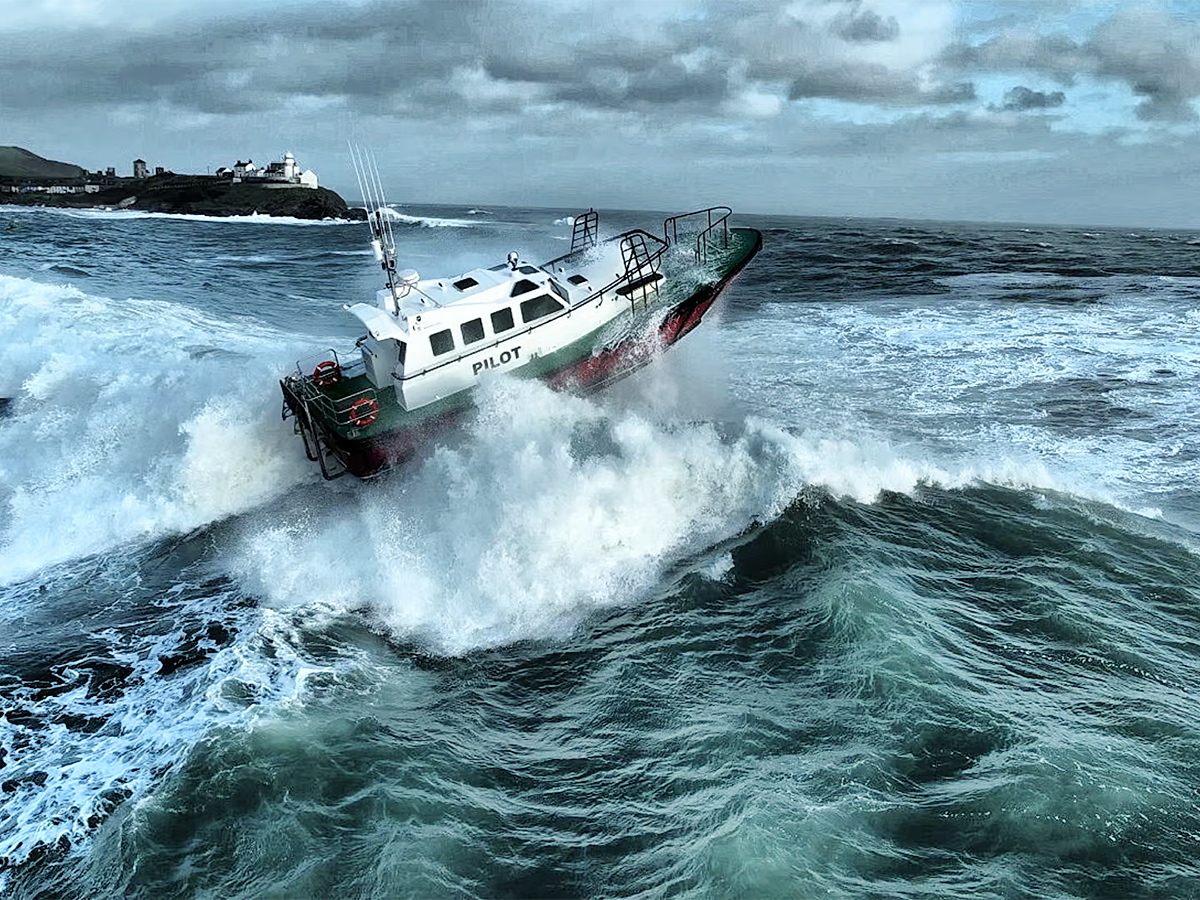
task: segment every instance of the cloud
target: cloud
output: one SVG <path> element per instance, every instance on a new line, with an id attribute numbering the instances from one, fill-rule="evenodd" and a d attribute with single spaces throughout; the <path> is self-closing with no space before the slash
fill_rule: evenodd
<path id="1" fill-rule="evenodd" d="M 1192 121 L 1198 117 L 1189 102 L 1200 95 L 1200 24 L 1175 19 L 1162 10 L 1137 8 L 1118 13 L 1097 29 L 1088 44 L 1088 49 L 1094 59 L 1097 74 L 1116 78 L 1127 83 L 1144 101 L 1138 108 L 1139 117 L 1147 120 Z"/>
<path id="2" fill-rule="evenodd" d="M 287 8 L 286 14 L 254 6 L 200 22 L 195 10 L 160 15 L 144 28 L 125 29 L 83 18 L 65 40 L 48 41 L 28 29 L 0 34 L 0 86 L 0 107 L 25 110 L 50 104 L 63 107 L 140 102 L 206 114 L 268 112 L 298 94 L 380 114 L 445 116 L 479 111 L 481 104 L 516 111 L 522 104 L 699 115 L 729 115 L 738 96 L 829 97 L 860 103 L 924 104 L 971 96 L 960 86 L 931 83 L 916 73 L 935 51 L 926 44 L 930 7 L 949 8 L 944 1 L 877 8 L 863 0 L 702 0 L 654 0 L 627 7 L 578 2 L 427 0 L 375 3 L 311 3 Z"/>
<path id="3" fill-rule="evenodd" d="M 269 10 L 196 22 L 194 13 L 159 22 L 150 30 L 98 27 L 87 23 L 51 42 L 28 30 L 0 36 L 0 82 L 22 89 L 0 88 L 0 105 L 29 108 L 51 103 L 69 107 L 111 102 L 166 101 L 182 109 L 233 113 L 273 109 L 282 99 L 295 94 L 336 95 L 350 101 L 359 98 L 376 99 L 442 79 L 475 57 L 481 7 L 473 3 L 424 1 L 410 3 L 320 4 L 290 8 L 285 16 Z"/>
<path id="4" fill-rule="evenodd" d="M 1200 77 L 1200 17 L 1158 5 L 1050 0 L 1035 6 L 1013 0 L 565 0 L 210 0 L 134 0 L 132 9 L 77 0 L 27 0 L 18 15 L 0 18 L 0 115 L 10 142 L 93 167 L 114 159 L 152 156 L 181 171 L 223 162 L 228 154 L 294 149 L 329 182 L 336 181 L 346 137 L 397 150 L 391 167 L 407 194 L 425 199 L 499 201 L 493 172 L 502 165 L 512 191 L 527 197 L 527 182 L 564 191 L 603 190 L 611 202 L 640 203 L 641 191 L 690 190 L 722 179 L 771 203 L 782 202 L 774 180 L 829 185 L 862 170 L 862 190 L 888 182 L 880 200 L 910 196 L 923 207 L 934 199 L 913 189 L 931 158 L 940 160 L 929 190 L 964 193 L 994 160 L 1009 178 L 1059 165 L 1058 178 L 1070 176 L 1069 158 L 1134 160 L 1130 146 L 1169 150 L 1146 159 L 1194 158 Z M 948 196 L 940 211 L 956 211 Z"/>
<path id="5" fill-rule="evenodd" d="M 955 43 L 941 55 L 941 63 L 953 71 L 1030 72 L 1047 76 L 1068 87 L 1082 77 L 1122 83 L 1142 100 L 1136 111 L 1141 120 L 1176 122 L 1196 121 L 1197 117 L 1191 102 L 1200 96 L 1200 25 L 1194 20 L 1183 19 L 1157 7 L 1141 6 L 1119 10 L 1097 25 L 1088 37 L 1077 40 L 1064 33 L 1041 34 L 1021 27 L 1005 31 L 976 44 Z"/>
<path id="6" fill-rule="evenodd" d="M 1043 110 L 1062 106 L 1065 101 L 1065 95 L 1062 91 L 1046 92 L 1035 91 L 1024 86 L 1017 86 L 1006 92 L 1003 104 L 998 108 L 1003 111 L 1018 112 L 1037 110 Z"/>
<path id="7" fill-rule="evenodd" d="M 834 32 L 845 41 L 854 42 L 881 42 L 894 41 L 900 34 L 900 26 L 894 15 L 885 18 L 875 11 L 870 9 L 862 10 L 856 7 L 853 11 L 847 11 L 839 14 L 835 19 L 833 25 Z"/>
<path id="8" fill-rule="evenodd" d="M 843 62 L 834 65 L 802 72 L 791 84 L 788 91 L 788 99 L 819 98 L 835 99 L 849 102 L 904 106 L 942 105 L 968 102 L 976 98 L 975 86 L 969 82 L 946 84 L 923 85 L 918 72 L 903 73 L 894 71 L 882 65 L 870 63 L 853 64 Z"/>
<path id="9" fill-rule="evenodd" d="M 1089 55 L 1075 40 L 1064 34 L 1044 35 L 1017 28 L 992 37 L 977 45 L 958 43 L 949 47 L 942 55 L 942 62 L 955 69 L 998 72 L 1030 71 L 1048 75 L 1066 85 L 1072 84 L 1078 74 L 1094 69 L 1094 62 Z"/>
<path id="10" fill-rule="evenodd" d="M 1196 117 L 1191 103 L 1200 93 L 1200 25 L 1153 7 L 1124 8 L 1100 21 L 1087 36 L 1017 25 L 1002 17 L 988 26 L 995 32 L 979 42 L 955 41 L 955 6 L 947 0 L 651 0 L 628 6 L 569 0 L 495 0 L 425 0 L 309 3 L 244 7 L 221 0 L 208 17 L 194 6 L 157 4 L 155 14 L 127 28 L 92 15 L 57 24 L 53 36 L 35 31 L 33 14 L 0 32 L 0 108 L 17 111 L 144 103 L 148 108 L 214 116 L 276 111 L 301 97 L 323 109 L 432 119 L 489 112 L 620 110 L 632 114 L 736 117 L 739 97 L 754 97 L 748 117 L 793 101 L 829 99 L 855 104 L 914 109 L 975 102 L 977 75 L 1032 73 L 1067 86 L 1085 78 L 1122 82 L 1140 101 L 1137 114 L 1144 121 L 1185 121 Z M 1060 93 L 1022 88 L 1004 99 L 1003 111 L 1023 111 L 1061 106 Z"/>

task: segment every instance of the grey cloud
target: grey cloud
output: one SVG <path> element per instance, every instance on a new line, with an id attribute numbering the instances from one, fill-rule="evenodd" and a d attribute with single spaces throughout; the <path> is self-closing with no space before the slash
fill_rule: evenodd
<path id="1" fill-rule="evenodd" d="M 620 105 L 643 104 L 650 106 L 660 106 L 690 103 L 710 104 L 725 98 L 728 94 L 728 87 L 723 72 L 716 71 L 689 72 L 681 64 L 667 61 L 633 78 L 627 87 L 620 91 Z M 563 92 L 559 92 L 560 98 L 567 95 Z"/>
<path id="2" fill-rule="evenodd" d="M 792 83 L 789 90 L 789 99 L 814 98 L 883 102 L 899 101 L 916 91 L 915 78 L 900 79 L 890 70 L 879 64 L 856 64 L 842 63 L 835 66 L 818 68 L 799 74 Z"/>
<path id="3" fill-rule="evenodd" d="M 971 82 L 961 82 L 943 86 L 930 91 L 923 95 L 928 98 L 929 102 L 935 104 L 950 104 L 970 102 L 976 99 L 977 95 L 975 85 Z"/>
<path id="4" fill-rule="evenodd" d="M 951 104 L 972 101 L 976 95 L 975 87 L 970 81 L 929 88 L 921 87 L 915 75 L 898 73 L 878 64 L 844 64 L 803 72 L 790 85 L 788 96 L 791 100 L 807 98 L 823 98 L 857 102 L 873 102 L 887 105 L 910 106 Z"/>
<path id="5" fill-rule="evenodd" d="M 1111 76 L 1127 82 L 1135 93 L 1145 99 L 1138 109 L 1139 117 L 1150 120 L 1184 121 L 1197 119 L 1196 113 L 1188 101 L 1200 95 L 1200 27 L 1192 23 L 1183 23 L 1151 10 L 1137 9 L 1114 16 L 1095 32 L 1087 46 L 1094 57 L 1098 74 Z"/>
<path id="6" fill-rule="evenodd" d="M 1018 112 L 1034 110 L 1043 110 L 1061 106 L 1065 101 L 1065 95 L 1062 91 L 1046 92 L 1035 91 L 1024 86 L 1017 86 L 1006 92 L 1004 102 L 999 108 L 1005 111 L 1014 111 Z"/>
<path id="7" fill-rule="evenodd" d="M 964 111 L 954 111 L 945 115 L 921 114 L 912 116 L 892 126 L 875 125 L 862 127 L 863 134 L 876 133 L 880 142 L 886 142 L 892 152 L 905 152 L 922 155 L 944 152 L 949 148 L 958 153 L 1005 153 L 1035 150 L 1050 152 L 1078 140 L 1074 136 L 1055 133 L 1045 117 L 1023 117 L 1015 123 L 1002 121 L 995 117 L 973 115 Z"/>
<path id="8" fill-rule="evenodd" d="M 548 48 L 550 52 L 528 55 L 512 52 L 509 48 L 489 50 L 483 58 L 483 68 L 493 79 L 545 87 L 550 99 L 598 108 L 613 109 L 628 106 L 669 106 L 716 103 L 728 97 L 731 60 L 713 53 L 712 58 L 686 66 L 676 59 L 682 49 L 657 42 L 638 46 L 633 41 L 592 41 L 575 48 Z"/>
<path id="9" fill-rule="evenodd" d="M 942 62 L 954 68 L 993 71 L 1028 70 L 1049 75 L 1066 84 L 1072 84 L 1077 75 L 1090 70 L 1092 64 L 1086 51 L 1066 35 L 1042 35 L 1021 31 L 1014 31 L 993 37 L 977 45 L 955 44 L 942 53 Z"/>
<path id="10" fill-rule="evenodd" d="M 30 34 L 0 35 L 0 107 L 29 108 L 115 103 L 167 102 L 184 109 L 208 112 L 270 110 L 289 96 L 300 94 L 353 104 L 374 100 L 405 106 L 405 100 L 437 97 L 437 115 L 472 106 L 479 99 L 457 95 L 451 87 L 455 71 L 480 66 L 496 81 L 541 84 L 559 98 L 604 107 L 626 102 L 668 105 L 723 98 L 726 91 L 726 62 L 687 72 L 672 56 L 691 47 L 664 45 L 637 35 L 568 41 L 572 23 L 565 14 L 556 20 L 541 4 L 421 1 L 406 3 L 375 2 L 358 7 L 317 3 L 294 8 L 284 17 L 264 14 L 207 22 L 201 30 L 183 22 L 161 33 L 121 34 L 105 31 L 76 34 L 59 46 L 32 40 Z"/>
<path id="11" fill-rule="evenodd" d="M 831 30 L 844 40 L 851 42 L 885 42 L 894 40 L 900 35 L 900 26 L 894 16 L 884 18 L 873 10 L 856 11 L 839 14 L 834 20 Z"/>
<path id="12" fill-rule="evenodd" d="M 1042 35 L 1018 29 L 994 36 L 977 45 L 957 44 L 942 54 L 941 62 L 951 70 L 1028 71 L 1050 76 L 1064 85 L 1073 85 L 1081 75 L 1122 82 L 1143 99 L 1136 112 L 1143 120 L 1188 121 L 1198 118 L 1190 102 L 1200 96 L 1200 25 L 1171 15 L 1161 9 L 1140 7 L 1117 12 L 1098 26 L 1085 42 L 1077 42 L 1062 34 Z M 1005 101 L 1020 104 L 1031 98 L 1019 97 Z"/>
<path id="13" fill-rule="evenodd" d="M 33 90 L 0 90 L 0 104 L 21 107 L 52 103 L 68 105 L 166 100 L 186 109 L 216 112 L 270 109 L 291 94 L 302 93 L 319 96 L 380 97 L 423 82 L 442 79 L 477 52 L 479 4 L 427 0 L 415 4 L 372 3 L 361 7 L 315 5 L 295 7 L 282 17 L 263 14 L 207 22 L 198 30 L 191 21 L 159 33 L 116 33 L 106 30 L 70 35 L 70 40 L 44 44 L 24 34 L 0 36 L 0 84 L 32 83 Z M 236 83 L 241 74 L 248 76 L 248 84 Z"/>
<path id="14" fill-rule="evenodd" d="M 362 4 L 311 3 L 203 22 L 177 21 L 154 33 L 93 31 L 45 46 L 0 33 L 0 107 L 28 109 L 50 105 L 71 108 L 92 104 L 153 104 L 209 114 L 271 112 L 296 95 L 318 99 L 328 108 L 442 117 L 490 112 L 510 114 L 546 102 L 598 110 L 630 109 L 680 117 L 717 114 L 746 88 L 794 99 L 823 98 L 917 108 L 975 101 L 975 86 L 954 69 L 1012 66 L 1055 72 L 1066 80 L 1094 55 L 1065 38 L 1009 37 L 957 48 L 943 60 L 944 83 L 918 78 L 913 68 L 871 61 L 870 44 L 898 39 L 901 23 L 860 0 L 827 0 L 810 6 L 773 0 L 697 0 L 695 16 L 625 17 L 621 35 L 612 16 L 583 16 L 578 8 L 524 0 L 484 3 L 461 0 L 374 1 Z M 1165 115 L 1181 94 L 1143 70 L 1136 81 L 1154 114 Z M 1112 70 L 1132 67 L 1110 52 Z"/>

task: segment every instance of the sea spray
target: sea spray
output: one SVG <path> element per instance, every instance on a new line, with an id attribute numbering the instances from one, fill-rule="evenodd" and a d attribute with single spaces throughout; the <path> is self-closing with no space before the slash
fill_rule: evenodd
<path id="1" fill-rule="evenodd" d="M 641 409 L 551 391 L 539 383 L 500 377 L 488 380 L 478 392 L 479 405 L 468 424 L 395 473 L 365 483 L 302 493 L 269 512 L 250 513 L 239 527 L 240 540 L 224 560 L 231 576 L 279 609 L 329 605 L 348 611 L 367 607 L 398 637 L 450 656 L 521 640 L 565 636 L 587 617 L 607 607 L 630 605 L 695 547 L 715 545 L 777 516 L 785 507 L 819 492 L 870 504 L 884 491 L 911 493 L 925 485 L 968 486 L 982 474 L 1022 481 L 1030 472 L 971 468 L 953 472 L 883 441 L 788 431 L 755 417 L 717 427 L 705 421 L 657 421 L 665 375 L 653 374 Z"/>
<path id="2" fill-rule="evenodd" d="M 367 602 L 394 632 L 446 653 L 569 632 L 590 611 L 631 602 L 695 543 L 715 542 L 776 512 L 800 490 L 793 472 L 754 435 L 727 440 L 707 425 L 658 426 L 634 414 L 612 414 L 592 401 L 554 392 L 540 384 L 500 378 L 489 381 L 480 391 L 478 412 L 464 432 L 395 475 L 337 497 L 341 501 L 296 511 L 283 522 L 254 526 L 230 562 L 237 577 L 281 606 L 336 600 L 350 608 Z"/>
<path id="3" fill-rule="evenodd" d="M 279 424 L 278 403 L 265 389 L 295 349 L 268 331 L 253 334 L 189 308 L 162 301 L 116 300 L 0 275 L 0 325 L 12 338 L 0 348 L 1 392 L 13 396 L 9 414 L 0 420 L 0 481 L 9 508 L 0 533 L 0 582 L 24 578 L 39 568 L 123 544 L 192 529 L 254 505 L 310 475 L 290 456 Z M 220 346 L 220 353 L 196 353 L 199 346 Z"/>

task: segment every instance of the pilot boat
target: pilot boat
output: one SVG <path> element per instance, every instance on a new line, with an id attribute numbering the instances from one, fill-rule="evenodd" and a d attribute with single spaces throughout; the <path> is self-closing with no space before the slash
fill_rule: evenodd
<path id="1" fill-rule="evenodd" d="M 729 207 L 714 207 L 666 218 L 661 236 L 636 228 L 601 240 L 598 213 L 593 209 L 575 218 L 569 252 L 535 266 L 511 252 L 506 260 L 447 278 L 422 279 L 414 270 L 398 270 L 388 208 L 379 195 L 367 198 L 368 221 L 387 285 L 369 302 L 344 306 L 366 329 L 353 351 L 343 355 L 332 349 L 297 362 L 296 370 L 281 380 L 283 420 L 292 419 L 309 459 L 318 463 L 325 479 L 349 473 L 363 479 L 403 462 L 473 407 L 473 390 L 484 379 L 501 373 L 545 380 L 555 389 L 593 392 L 637 370 L 696 327 L 723 290 L 763 246 L 758 230 L 731 226 Z"/>

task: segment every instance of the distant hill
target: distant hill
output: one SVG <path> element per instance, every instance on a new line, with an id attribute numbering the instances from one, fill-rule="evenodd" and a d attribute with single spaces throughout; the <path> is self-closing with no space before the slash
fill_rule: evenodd
<path id="1" fill-rule="evenodd" d="M 84 169 L 76 165 L 45 159 L 23 148 L 12 146 L 0 146 L 0 178 L 21 179 L 70 179 L 83 178 L 86 174 Z"/>

